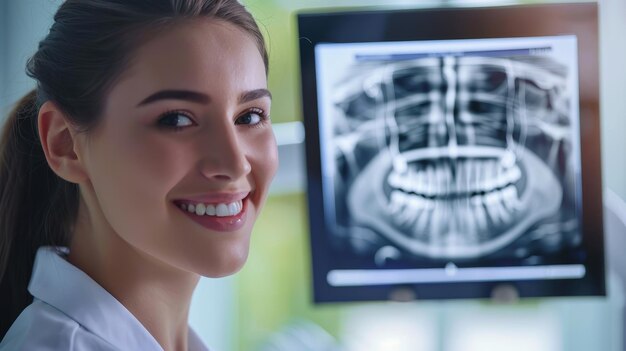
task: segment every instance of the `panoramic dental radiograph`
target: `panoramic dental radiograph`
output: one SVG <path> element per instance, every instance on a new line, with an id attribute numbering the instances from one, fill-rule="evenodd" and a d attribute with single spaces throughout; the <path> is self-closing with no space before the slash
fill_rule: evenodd
<path id="1" fill-rule="evenodd" d="M 406 59 L 358 59 L 333 82 L 331 94 L 332 108 L 333 208 L 334 243 L 359 255 L 369 255 L 377 267 L 385 267 L 398 261 L 424 260 L 464 262 L 495 259 L 513 259 L 519 264 L 538 264 L 562 261 L 568 249 L 580 244 L 581 236 L 577 214 L 577 178 L 576 155 L 571 108 L 572 90 L 569 67 L 552 57 L 543 55 L 468 55 L 442 54 Z"/>

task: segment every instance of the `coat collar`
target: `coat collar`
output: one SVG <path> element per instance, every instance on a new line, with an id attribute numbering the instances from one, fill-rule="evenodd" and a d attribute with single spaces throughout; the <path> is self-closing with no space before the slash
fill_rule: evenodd
<path id="1" fill-rule="evenodd" d="M 37 252 L 32 275 L 28 290 L 35 298 L 39 299 L 61 311 L 89 331 L 121 350 L 131 350 L 164 351 L 158 343 L 142 324 L 115 298 L 89 276 L 63 258 L 70 251 L 64 247 L 40 247 Z M 189 327 L 188 347 L 190 351 L 208 351 L 194 331 Z"/>

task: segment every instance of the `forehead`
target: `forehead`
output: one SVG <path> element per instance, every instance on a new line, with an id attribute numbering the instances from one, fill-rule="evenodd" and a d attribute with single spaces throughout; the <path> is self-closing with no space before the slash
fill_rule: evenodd
<path id="1" fill-rule="evenodd" d="M 237 95 L 242 91 L 263 88 L 267 85 L 263 59 L 254 41 L 249 34 L 232 24 L 220 20 L 202 19 L 176 24 L 163 31 L 146 43 L 139 47 L 132 57 L 131 63 L 111 92 L 109 100 L 119 97 L 129 97 L 148 94 L 160 89 L 185 89 L 201 91 L 211 95 L 232 92 Z"/>

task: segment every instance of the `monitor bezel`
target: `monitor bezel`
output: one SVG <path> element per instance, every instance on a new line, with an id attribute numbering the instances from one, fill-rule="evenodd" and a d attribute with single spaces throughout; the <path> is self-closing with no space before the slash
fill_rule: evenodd
<path id="1" fill-rule="evenodd" d="M 297 14 L 301 77 L 301 93 L 304 122 L 307 175 L 307 191 L 313 282 L 313 301 L 317 303 L 330 302 L 373 301 L 394 299 L 398 291 L 409 291 L 408 296 L 419 299 L 490 298 L 497 288 L 504 285 L 513 287 L 520 297 L 571 296 L 606 296 L 602 198 L 602 182 L 600 148 L 598 34 L 598 9 L 595 3 L 576 3 L 490 7 L 384 10 L 359 10 L 315 13 L 305 12 Z M 330 253 L 322 249 L 327 246 L 323 202 L 315 56 L 314 47 L 320 43 L 349 43 L 401 41 L 558 36 L 575 35 L 578 41 L 581 163 L 582 213 L 582 225 L 583 243 L 589 258 L 585 265 L 586 273 L 585 278 L 573 280 L 538 280 L 494 282 L 430 283 L 355 287 L 332 287 L 326 282 Z M 454 21 L 454 25 L 432 25 Z"/>

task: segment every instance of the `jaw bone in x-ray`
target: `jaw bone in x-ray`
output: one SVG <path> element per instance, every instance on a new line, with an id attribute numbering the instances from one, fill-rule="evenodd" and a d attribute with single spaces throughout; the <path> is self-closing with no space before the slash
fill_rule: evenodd
<path id="1" fill-rule="evenodd" d="M 346 228 L 355 251 L 364 242 L 372 242 L 368 251 L 377 251 L 376 259 L 396 256 L 436 259 L 478 259 L 505 249 L 515 253 L 511 257 L 531 256 L 528 250 L 533 241 L 540 241 L 545 249 L 556 251 L 564 245 L 575 245 L 580 239 L 575 212 L 575 192 L 570 113 L 570 91 L 568 87 L 567 68 L 550 58 L 537 56 L 499 57 L 443 56 L 391 62 L 357 62 L 334 89 L 335 194 L 343 200 L 336 200 L 337 227 Z M 574 233 L 565 239 L 564 232 Z"/>

